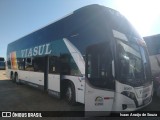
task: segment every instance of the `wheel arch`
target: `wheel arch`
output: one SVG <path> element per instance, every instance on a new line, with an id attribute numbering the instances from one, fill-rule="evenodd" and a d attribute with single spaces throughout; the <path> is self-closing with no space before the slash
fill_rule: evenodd
<path id="1" fill-rule="evenodd" d="M 65 97 L 65 93 L 67 88 L 70 84 L 74 87 L 75 96 L 75 100 L 77 103 L 77 96 L 76 91 L 77 93 L 76 89 L 75 84 L 72 80 L 68 79 L 65 79 L 61 80 L 61 86 L 60 86 L 62 93 L 61 95 L 63 95 L 60 97 L 64 98 Z"/>

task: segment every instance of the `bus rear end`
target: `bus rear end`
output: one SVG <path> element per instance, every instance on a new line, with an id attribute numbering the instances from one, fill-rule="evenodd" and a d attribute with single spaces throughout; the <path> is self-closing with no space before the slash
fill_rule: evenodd
<path id="1" fill-rule="evenodd" d="M 5 70 L 5 61 L 3 57 L 0 57 L 0 70 Z"/>

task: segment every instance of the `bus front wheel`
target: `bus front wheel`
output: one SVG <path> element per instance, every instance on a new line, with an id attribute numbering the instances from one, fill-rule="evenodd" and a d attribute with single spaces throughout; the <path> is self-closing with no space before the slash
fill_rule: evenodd
<path id="1" fill-rule="evenodd" d="M 70 105 L 75 105 L 76 102 L 75 97 L 75 89 L 74 84 L 70 82 L 67 87 L 66 90 L 65 97 L 67 101 Z"/>

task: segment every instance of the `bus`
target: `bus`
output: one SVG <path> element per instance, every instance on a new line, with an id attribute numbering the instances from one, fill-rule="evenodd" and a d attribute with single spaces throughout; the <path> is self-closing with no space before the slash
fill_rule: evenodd
<path id="1" fill-rule="evenodd" d="M 153 84 L 150 67 L 149 57 L 144 40 L 136 31 L 124 16 L 119 13 L 119 12 L 101 5 L 90 5 L 78 9 L 59 20 L 27 35 L 9 44 L 8 43 L 7 56 L 7 76 L 17 83 L 24 83 L 41 89 L 46 91 L 50 94 L 59 98 L 65 98 L 71 106 L 77 102 L 85 104 L 85 111 L 95 111 L 94 115 L 107 115 L 111 112 L 126 111 L 134 111 L 148 105 L 152 100 L 152 88 Z M 92 112 L 86 112 L 86 114 L 92 114 Z"/>
<path id="2" fill-rule="evenodd" d="M 144 37 L 144 39 L 147 45 L 149 53 L 149 55 L 151 66 L 152 75 L 154 79 L 153 83 L 154 87 L 154 91 L 155 95 L 158 95 L 156 96 L 160 97 L 160 34 L 156 34 L 158 35 L 155 35 Z"/>
<path id="3" fill-rule="evenodd" d="M 5 70 L 5 61 L 4 57 L 0 57 L 0 70 Z"/>

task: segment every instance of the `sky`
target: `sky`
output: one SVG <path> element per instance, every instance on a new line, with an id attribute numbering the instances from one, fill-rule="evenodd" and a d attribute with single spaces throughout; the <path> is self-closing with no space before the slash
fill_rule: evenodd
<path id="1" fill-rule="evenodd" d="M 6 57 L 7 44 L 16 40 L 22 37 L 51 23 L 74 11 L 75 10 L 84 6 L 92 4 L 98 4 L 118 10 L 120 12 L 127 18 L 140 34 L 143 38 L 143 36 L 148 36 L 158 34 L 160 34 L 160 6 L 159 8 L 160 1 L 158 0 L 0 0 L 0 57 Z"/>

